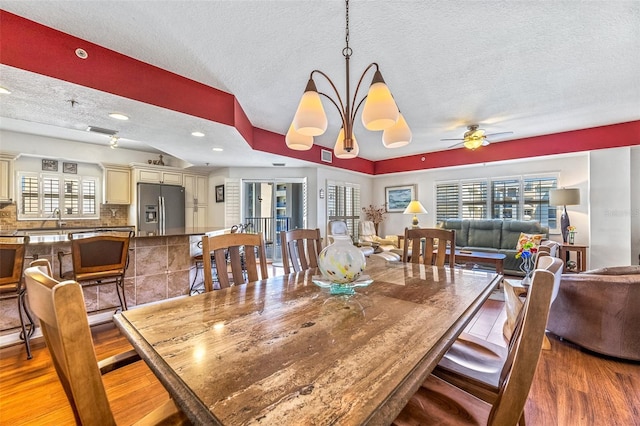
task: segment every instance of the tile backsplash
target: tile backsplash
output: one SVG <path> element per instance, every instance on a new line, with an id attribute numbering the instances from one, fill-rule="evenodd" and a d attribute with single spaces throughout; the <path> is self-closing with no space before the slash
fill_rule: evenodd
<path id="1" fill-rule="evenodd" d="M 111 226 L 123 226 L 130 225 L 128 218 L 128 212 L 129 206 L 125 205 L 106 205 L 102 204 L 100 207 L 100 219 L 67 220 L 63 218 L 64 226 L 69 228 L 88 227 Z M 17 208 L 16 204 L 7 204 L 5 205 L 0 205 L 0 231 L 4 231 L 27 228 L 31 229 L 45 227 L 56 227 L 56 219 L 52 219 L 44 221 L 40 220 L 17 221 Z"/>

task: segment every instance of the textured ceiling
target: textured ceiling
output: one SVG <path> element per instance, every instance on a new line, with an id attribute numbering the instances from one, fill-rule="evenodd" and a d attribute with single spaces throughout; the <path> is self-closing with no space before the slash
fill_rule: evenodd
<path id="1" fill-rule="evenodd" d="M 478 123 L 489 133 L 509 131 L 515 132 L 503 141 L 640 119 L 640 1 L 390 1 L 352 0 L 350 5 L 351 89 L 369 62 L 377 62 L 414 135 L 412 144 L 391 151 L 382 146 L 380 132 L 368 132 L 358 123 L 355 129 L 363 159 L 376 160 L 447 149 L 453 144 L 439 139 L 461 137 L 467 124 Z M 282 134 L 286 133 L 309 75 L 316 68 L 328 73 L 344 97 L 344 2 L 335 0 L 267 1 L 35 1 L 0 1 L 0 8 L 234 95 L 254 126 Z M 0 85 L 12 89 L 13 95 L 1 97 L 0 126 L 5 129 L 99 143 L 105 140 L 83 131 L 86 124 L 118 129 L 122 146 L 163 151 L 196 165 L 258 165 L 284 161 L 290 166 L 301 162 L 252 151 L 234 128 L 2 65 L 0 69 Z M 325 103 L 330 127 L 315 143 L 332 148 L 339 128 L 337 112 Z M 104 111 L 122 110 L 133 118 L 127 123 L 115 122 Z M 208 135 L 198 140 L 188 133 L 199 128 Z M 319 90 L 329 92 L 331 86 L 316 78 Z M 225 147 L 223 154 L 211 151 L 214 146 Z M 73 108 L 66 100 L 74 98 L 80 103 Z"/>

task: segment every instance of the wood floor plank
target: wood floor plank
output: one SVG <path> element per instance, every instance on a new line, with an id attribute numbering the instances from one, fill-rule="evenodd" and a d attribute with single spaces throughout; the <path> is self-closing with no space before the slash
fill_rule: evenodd
<path id="1" fill-rule="evenodd" d="M 597 355 L 550 335 L 551 350 L 542 352 L 525 410 L 526 421 L 529 426 L 579 426 L 583 425 L 640 426 L 640 363 L 612 359 Z M 27 362 L 23 344 L 0 349 L 0 425 L 74 425 L 73 416 L 44 344 L 41 340 L 33 343 L 33 359 Z M 143 361 L 105 375 L 104 382 L 118 424 L 131 424 L 166 400 L 169 396 Z M 501 331 L 505 316 L 502 301 L 488 300 L 479 313 L 479 317 L 467 327 L 468 332 L 485 334 L 483 338 L 495 339 L 497 344 L 504 344 Z M 91 328 L 98 359 L 132 348 L 112 323 Z"/>

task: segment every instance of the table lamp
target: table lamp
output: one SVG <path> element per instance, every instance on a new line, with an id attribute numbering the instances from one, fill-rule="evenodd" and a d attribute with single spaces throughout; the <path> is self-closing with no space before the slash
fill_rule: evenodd
<path id="1" fill-rule="evenodd" d="M 418 200 L 412 200 L 408 205 L 402 214 L 413 214 L 412 224 L 412 228 L 418 228 L 418 221 L 417 214 L 427 214 L 427 211 Z"/>
<path id="2" fill-rule="evenodd" d="M 568 227 L 570 226 L 570 222 L 566 207 L 568 205 L 580 205 L 580 193 L 578 188 L 562 188 L 549 191 L 549 204 L 553 206 L 563 206 L 564 208 L 561 217 L 561 224 L 560 226 L 563 239 L 563 242 L 567 243 L 568 232 L 569 234 Z"/>

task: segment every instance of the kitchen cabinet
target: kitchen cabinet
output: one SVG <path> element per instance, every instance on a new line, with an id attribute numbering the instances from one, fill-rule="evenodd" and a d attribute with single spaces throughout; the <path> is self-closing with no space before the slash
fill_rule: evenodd
<path id="1" fill-rule="evenodd" d="M 186 207 L 185 222 L 186 227 L 207 227 L 208 187 L 208 176 L 191 174 L 183 174 L 183 185 L 185 189 L 185 205 Z"/>
<path id="2" fill-rule="evenodd" d="M 0 203 L 13 203 L 13 160 L 7 157 L 0 156 Z"/>
<path id="3" fill-rule="evenodd" d="M 103 175 L 104 187 L 104 204 L 113 204 L 126 205 L 131 204 L 131 172 L 129 168 L 109 165 L 111 166 L 105 166 Z"/>
<path id="4" fill-rule="evenodd" d="M 136 169 L 136 182 L 153 183 L 157 183 L 175 185 L 183 185 L 183 174 L 178 171 L 168 171 L 156 169 Z"/>

